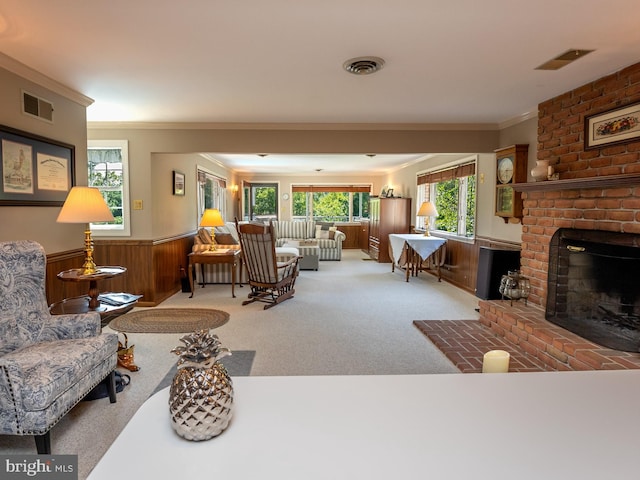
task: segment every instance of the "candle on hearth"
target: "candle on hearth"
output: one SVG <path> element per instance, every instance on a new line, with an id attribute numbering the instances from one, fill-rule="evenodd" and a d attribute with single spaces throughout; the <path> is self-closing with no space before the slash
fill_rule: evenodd
<path id="1" fill-rule="evenodd" d="M 483 358 L 483 362 L 482 373 L 507 373 L 509 369 L 510 354 L 503 350 L 493 350 L 484 354 Z"/>

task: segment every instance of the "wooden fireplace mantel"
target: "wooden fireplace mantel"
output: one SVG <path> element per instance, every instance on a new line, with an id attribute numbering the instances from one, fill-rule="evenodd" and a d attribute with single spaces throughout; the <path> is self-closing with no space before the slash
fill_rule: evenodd
<path id="1" fill-rule="evenodd" d="M 640 185 L 640 173 L 634 173 L 632 174 L 624 174 L 595 177 L 567 179 L 522 183 L 512 185 L 514 190 L 522 192 L 538 191 L 561 190 L 592 189 L 614 188 L 619 187 Z"/>

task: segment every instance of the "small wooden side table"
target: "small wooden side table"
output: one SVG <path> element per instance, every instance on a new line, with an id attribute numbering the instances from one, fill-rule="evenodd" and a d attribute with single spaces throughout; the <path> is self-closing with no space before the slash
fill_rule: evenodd
<path id="1" fill-rule="evenodd" d="M 202 266 L 205 264 L 231 264 L 232 280 L 231 287 L 232 293 L 232 297 L 235 298 L 235 292 L 236 272 L 241 264 L 241 251 L 229 249 L 225 250 L 220 250 L 193 252 L 188 255 L 189 262 L 188 269 L 188 275 L 191 291 L 190 299 L 194 296 L 193 267 L 194 263 Z M 204 278 L 204 267 L 201 272 L 203 276 L 202 289 L 205 285 Z M 239 286 L 242 286 L 241 281 Z"/>
<path id="2" fill-rule="evenodd" d="M 128 298 L 116 301 L 113 301 L 114 294 L 109 295 L 105 294 L 103 303 L 97 284 L 98 280 L 102 280 L 112 278 L 123 274 L 128 270 L 124 267 L 116 266 L 102 266 L 97 268 L 96 274 L 86 275 L 82 274 L 82 269 L 73 269 L 60 272 L 57 276 L 61 281 L 80 282 L 89 282 L 89 288 L 88 295 L 66 298 L 49 306 L 49 309 L 53 315 L 85 313 L 91 311 L 95 311 L 100 314 L 103 326 L 112 319 L 131 310 L 137 302 L 140 295 L 119 294 L 117 297 L 125 296 Z"/>
<path id="3" fill-rule="evenodd" d="M 97 285 L 97 281 L 112 278 L 123 274 L 128 270 L 124 267 L 118 266 L 101 266 L 96 268 L 96 273 L 84 276 L 82 268 L 68 270 L 58 273 L 57 278 L 63 281 L 80 282 L 89 282 L 89 290 L 88 295 L 89 299 L 88 304 L 88 310 L 95 310 L 100 307 L 99 292 Z"/>

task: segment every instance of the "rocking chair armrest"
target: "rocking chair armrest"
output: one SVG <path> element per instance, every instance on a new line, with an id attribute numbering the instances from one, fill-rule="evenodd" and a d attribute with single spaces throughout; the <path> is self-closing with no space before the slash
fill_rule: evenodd
<path id="1" fill-rule="evenodd" d="M 300 258 L 303 258 L 299 256 L 295 256 L 293 257 L 292 257 L 288 260 L 284 262 L 277 262 L 277 268 L 279 269 L 283 268 L 287 268 L 288 266 L 297 264 Z"/>

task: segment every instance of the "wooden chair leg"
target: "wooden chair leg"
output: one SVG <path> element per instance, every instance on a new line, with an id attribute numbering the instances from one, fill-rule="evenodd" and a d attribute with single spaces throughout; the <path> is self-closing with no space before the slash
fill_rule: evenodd
<path id="1" fill-rule="evenodd" d="M 46 434 L 40 435 L 35 435 L 34 437 L 38 454 L 42 455 L 43 454 L 51 454 L 50 430 L 45 433 Z"/>

